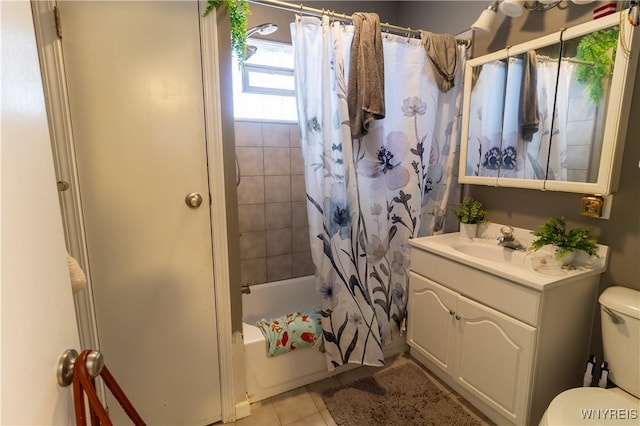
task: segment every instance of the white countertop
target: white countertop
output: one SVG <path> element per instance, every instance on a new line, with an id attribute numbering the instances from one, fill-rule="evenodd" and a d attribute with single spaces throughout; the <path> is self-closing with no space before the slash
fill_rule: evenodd
<path id="1" fill-rule="evenodd" d="M 477 245 L 481 251 L 484 246 L 488 250 L 497 250 L 493 247 L 499 245 L 495 234 L 500 235 L 499 230 L 503 225 L 495 224 L 490 224 L 481 231 L 481 237 L 472 240 L 461 237 L 459 232 L 412 239 L 408 241 L 412 247 L 441 256 L 471 267 L 523 285 L 541 291 L 577 279 L 600 274 L 606 270 L 608 255 L 608 246 L 599 245 L 598 257 L 591 257 L 583 252 L 578 252 L 574 263 L 575 269 L 567 269 L 541 263 L 542 258 L 553 262 L 550 255 L 542 250 L 538 251 L 516 251 L 503 247 L 505 261 L 493 260 L 488 260 L 461 252 L 455 246 L 468 244 Z M 531 237 L 528 230 L 515 228 L 514 235 L 527 245 L 531 242 Z"/>

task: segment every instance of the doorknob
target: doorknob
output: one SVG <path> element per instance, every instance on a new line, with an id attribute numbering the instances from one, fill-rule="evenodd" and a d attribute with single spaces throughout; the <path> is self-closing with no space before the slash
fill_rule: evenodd
<path id="1" fill-rule="evenodd" d="M 75 364 L 78 357 L 78 352 L 74 349 L 68 349 L 60 356 L 57 367 L 57 378 L 58 384 L 62 387 L 68 386 L 72 383 Z M 104 367 L 104 356 L 100 351 L 92 350 L 86 355 L 86 366 L 88 374 L 93 378 L 97 377 L 101 372 Z"/>
<path id="2" fill-rule="evenodd" d="M 78 356 L 78 352 L 74 349 L 68 349 L 60 356 L 57 368 L 57 380 L 59 385 L 63 387 L 69 386 L 72 383 L 73 369 L 75 362 Z"/>
<path id="3" fill-rule="evenodd" d="M 192 193 L 187 194 L 185 198 L 185 202 L 187 206 L 193 209 L 198 208 L 202 203 L 203 199 L 201 195 L 200 194 L 196 192 L 192 192 Z"/>

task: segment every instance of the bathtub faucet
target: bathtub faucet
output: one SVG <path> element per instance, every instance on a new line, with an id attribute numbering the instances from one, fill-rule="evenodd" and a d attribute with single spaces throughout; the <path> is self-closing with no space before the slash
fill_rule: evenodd
<path id="1" fill-rule="evenodd" d="M 513 228 L 509 226 L 505 226 L 500 229 L 502 236 L 498 238 L 498 245 L 515 250 L 519 250 L 523 251 L 527 249 L 521 244 L 521 243 L 517 241 L 513 235 Z"/>
<path id="2" fill-rule="evenodd" d="M 244 294 L 250 294 L 251 292 L 250 286 L 248 285 L 242 285 L 241 288 L 241 293 Z"/>

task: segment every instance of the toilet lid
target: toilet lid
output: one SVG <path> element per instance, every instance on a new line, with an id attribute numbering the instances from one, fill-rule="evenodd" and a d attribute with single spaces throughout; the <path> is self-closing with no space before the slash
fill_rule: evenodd
<path id="1" fill-rule="evenodd" d="M 631 395 L 617 388 L 611 389 L 605 389 L 597 387 L 577 388 L 566 391 L 556 396 L 547 409 L 543 423 L 551 425 L 640 425 L 640 401 Z"/>

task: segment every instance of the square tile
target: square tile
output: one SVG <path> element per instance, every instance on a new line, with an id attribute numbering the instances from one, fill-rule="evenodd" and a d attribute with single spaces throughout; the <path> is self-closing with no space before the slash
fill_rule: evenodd
<path id="1" fill-rule="evenodd" d="M 306 226 L 308 225 L 308 221 L 306 200 L 303 202 L 291 202 L 292 218 L 292 227 L 294 228 Z"/>
<path id="2" fill-rule="evenodd" d="M 303 156 L 301 148 L 290 148 L 290 159 L 291 163 L 290 168 L 292 175 L 304 174 L 305 165 Z"/>
<path id="3" fill-rule="evenodd" d="M 239 232 L 244 232 L 266 230 L 265 209 L 265 204 L 244 204 L 239 206 L 238 207 Z"/>
<path id="4" fill-rule="evenodd" d="M 326 425 L 329 426 L 337 426 L 337 424 L 333 418 L 327 408 L 326 410 L 321 410 L 320 413 L 325 421 Z"/>
<path id="5" fill-rule="evenodd" d="M 236 147 L 236 152 L 238 164 L 238 168 L 240 172 L 240 176 L 249 176 L 264 175 L 264 161 L 263 148 L 259 147 Z"/>
<path id="6" fill-rule="evenodd" d="M 307 252 L 291 253 L 292 263 L 292 277 L 302 277 L 312 275 L 314 275 L 315 271 L 315 267 L 313 263 L 312 256 L 310 251 L 305 251 Z"/>
<path id="7" fill-rule="evenodd" d="M 266 235 L 265 231 L 258 231 L 256 232 L 249 232 L 241 233 L 239 240 L 240 250 L 240 259 L 243 260 L 257 258 L 266 256 Z"/>
<path id="8" fill-rule="evenodd" d="M 290 175 L 290 148 L 264 148 L 264 175 Z"/>
<path id="9" fill-rule="evenodd" d="M 313 414 L 320 413 L 311 397 L 304 388 L 299 388 L 276 396 L 272 398 L 273 405 L 282 425 L 285 425 Z"/>
<path id="10" fill-rule="evenodd" d="M 326 426 L 327 423 L 321 413 L 317 412 L 302 418 L 286 424 L 286 426 Z"/>
<path id="11" fill-rule="evenodd" d="M 574 146 L 582 146 L 591 147 L 590 142 L 594 139 L 595 124 L 595 120 L 587 120 L 583 121 L 576 121 L 568 122 L 566 128 L 566 134 L 571 136 L 568 139 L 567 144 L 568 148 Z M 569 161 L 569 153 L 567 153 L 567 158 Z"/>
<path id="12" fill-rule="evenodd" d="M 293 147 L 300 147 L 301 136 L 299 124 L 294 124 L 289 126 L 290 134 L 290 146 Z"/>
<path id="13" fill-rule="evenodd" d="M 566 167 L 569 169 L 588 170 L 589 166 L 589 162 L 591 157 L 591 147 L 587 145 L 577 145 L 573 146 L 568 146 L 566 156 L 567 160 Z"/>
<path id="14" fill-rule="evenodd" d="M 268 282 L 276 281 L 280 280 L 292 278 L 292 259 L 290 254 L 279 256 L 273 256 L 267 257 L 267 276 Z"/>
<path id="15" fill-rule="evenodd" d="M 320 411 L 328 409 L 327 408 L 321 396 L 323 391 L 341 386 L 341 382 L 335 377 L 331 377 L 315 382 L 305 386 L 305 388 Z"/>
<path id="16" fill-rule="evenodd" d="M 296 175 L 295 178 L 291 179 L 291 200 L 299 202 L 307 200 L 306 195 L 306 190 L 305 181 L 302 175 Z"/>
<path id="17" fill-rule="evenodd" d="M 288 124 L 274 123 L 264 123 L 262 131 L 263 133 L 262 137 L 264 146 L 277 147 L 290 147 L 290 132 Z"/>
<path id="18" fill-rule="evenodd" d="M 282 229 L 278 230 L 266 230 L 267 246 L 267 256 L 274 256 L 286 254 L 291 254 L 291 229 Z"/>
<path id="19" fill-rule="evenodd" d="M 241 271 L 241 285 L 246 285 L 259 284 L 267 282 L 266 263 L 266 257 L 253 259 L 243 260 L 240 261 Z"/>
<path id="20" fill-rule="evenodd" d="M 251 411 L 251 415 L 235 422 L 235 426 L 250 426 L 281 425 L 273 404 L 270 399 L 264 401 L 260 401 L 251 405 L 250 409 Z"/>
<path id="21" fill-rule="evenodd" d="M 597 109 L 592 100 L 587 96 L 578 96 L 569 99 L 569 102 L 567 110 L 567 121 L 595 120 L 596 116 Z"/>
<path id="22" fill-rule="evenodd" d="M 237 189 L 238 205 L 249 204 L 261 204 L 265 202 L 265 178 L 262 176 L 243 176 Z"/>
<path id="23" fill-rule="evenodd" d="M 259 122 L 248 122 L 234 121 L 235 135 L 235 146 L 263 146 L 262 131 L 263 124 Z"/>
<path id="24" fill-rule="evenodd" d="M 271 230 L 278 229 L 291 228 L 291 203 L 288 202 L 284 203 L 272 203 L 266 204 L 266 229 Z"/>
<path id="25" fill-rule="evenodd" d="M 292 231 L 292 244 L 291 242 L 292 253 L 302 252 L 306 251 L 310 251 L 310 244 L 309 231 L 308 227 L 302 227 L 298 228 L 293 228 Z"/>
<path id="26" fill-rule="evenodd" d="M 291 180 L 290 176 L 264 176 L 264 202 L 270 203 L 285 202 L 291 201 Z"/>

